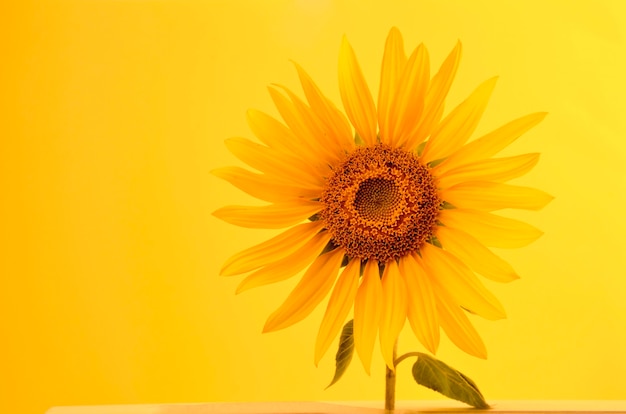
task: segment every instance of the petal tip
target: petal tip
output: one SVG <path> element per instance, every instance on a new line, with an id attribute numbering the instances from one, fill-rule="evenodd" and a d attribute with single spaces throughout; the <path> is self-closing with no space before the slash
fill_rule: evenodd
<path id="1" fill-rule="evenodd" d="M 488 79 L 484 82 L 482 86 L 487 90 L 490 92 L 494 89 L 496 84 L 499 79 L 499 74 Z"/>
<path id="2" fill-rule="evenodd" d="M 267 333 L 272 332 L 277 330 L 274 322 L 272 319 L 272 317 L 270 317 L 266 322 L 262 330 L 262 333 Z"/>
<path id="3" fill-rule="evenodd" d="M 454 46 L 448 56 L 448 59 L 452 59 L 455 61 L 455 65 L 458 65 L 459 62 L 461 57 L 462 51 L 462 47 L 463 49 L 462 43 L 460 39 L 457 39 L 457 40 Z"/>
<path id="4" fill-rule="evenodd" d="M 429 352 L 430 352 L 434 355 L 436 355 L 438 350 L 438 340 L 436 343 L 428 344 L 426 346 Z"/>
<path id="5" fill-rule="evenodd" d="M 235 274 L 230 272 L 229 273 L 229 268 L 232 266 L 228 263 L 227 263 L 223 265 L 219 271 L 219 276 L 230 276 Z"/>
<path id="6" fill-rule="evenodd" d="M 402 35 L 399 29 L 395 26 L 393 26 L 389 31 L 388 35 L 388 39 L 395 38 L 399 40 L 402 40 Z"/>
<path id="7" fill-rule="evenodd" d="M 279 93 L 277 86 L 275 83 L 272 83 L 266 86 L 269 92 L 272 96 Z"/>
<path id="8" fill-rule="evenodd" d="M 342 36 L 341 43 L 341 47 L 342 51 L 345 47 L 350 47 L 350 45 L 346 34 L 343 34 Z"/>
<path id="9" fill-rule="evenodd" d="M 283 320 L 277 316 L 279 316 L 278 311 L 274 311 L 267 319 L 265 323 L 263 328 L 262 333 L 267 333 L 277 331 L 284 328 Z"/>
<path id="10" fill-rule="evenodd" d="M 370 376 L 371 376 L 371 372 L 370 367 L 365 365 L 365 363 L 363 363 L 364 370 L 367 375 Z"/>
<path id="11" fill-rule="evenodd" d="M 235 295 L 238 295 L 245 291 L 249 289 L 249 288 L 245 282 L 245 278 L 237 287 L 235 291 Z"/>
<path id="12" fill-rule="evenodd" d="M 350 43 L 346 34 L 342 35 L 342 39 L 340 47 L 340 62 L 343 60 L 348 60 L 346 61 L 354 60 L 354 51 Z"/>

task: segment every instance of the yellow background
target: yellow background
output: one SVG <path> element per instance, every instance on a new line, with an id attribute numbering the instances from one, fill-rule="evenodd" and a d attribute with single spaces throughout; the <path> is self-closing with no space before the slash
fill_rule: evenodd
<path id="1" fill-rule="evenodd" d="M 334 370 L 334 351 L 330 351 L 317 369 L 313 364 L 313 345 L 322 310 L 290 329 L 261 336 L 264 319 L 279 305 L 296 280 L 234 295 L 239 278 L 217 277 L 219 266 L 228 256 L 275 233 L 267 231 L 242 229 L 222 223 L 209 214 L 221 205 L 257 202 L 208 174 L 212 168 L 238 163 L 223 147 L 225 137 L 252 136 L 245 123 L 245 110 L 252 106 L 276 115 L 264 86 L 275 81 L 299 90 L 290 58 L 302 64 L 337 104 L 337 57 L 342 34 L 348 35 L 372 88 L 376 90 L 383 45 L 389 28 L 395 25 L 403 32 L 407 49 L 425 41 L 436 67 L 460 38 L 464 46 L 463 60 L 448 102 L 449 109 L 485 78 L 501 75 L 478 134 L 529 112 L 549 111 L 547 119 L 508 150 L 507 154 L 540 151 L 543 159 L 535 170 L 517 183 L 539 187 L 557 197 L 543 212 L 510 212 L 544 230 L 546 235 L 528 248 L 501 252 L 523 277 L 510 285 L 488 284 L 506 306 L 510 319 L 493 323 L 473 318 L 491 354 L 487 362 L 469 357 L 444 340 L 437 356 L 474 378 L 489 399 L 626 399 L 626 255 L 624 251 L 626 188 L 626 9 L 622 1 L 288 1 L 82 1 L 3 2 L 0 12 L 0 119 L 0 413 L 40 413 L 52 405 L 156 402 L 383 399 L 383 361 L 376 353 L 370 378 L 355 359 L 344 379 L 324 392 Z M 410 362 L 399 366 L 398 399 L 438 398 L 410 379 Z M 400 351 L 422 350 L 408 330 L 400 341 Z"/>

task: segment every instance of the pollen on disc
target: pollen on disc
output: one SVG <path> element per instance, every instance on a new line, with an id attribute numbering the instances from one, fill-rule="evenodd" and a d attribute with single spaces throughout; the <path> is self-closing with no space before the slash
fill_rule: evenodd
<path id="1" fill-rule="evenodd" d="M 333 243 L 344 248 L 349 258 L 372 259 L 383 262 L 414 252 L 433 234 L 439 209 L 440 203 L 434 179 L 427 166 L 423 165 L 415 154 L 403 150 L 382 145 L 369 147 L 360 147 L 348 156 L 333 172 L 328 180 L 321 199 L 325 207 L 320 214 L 332 236 Z"/>

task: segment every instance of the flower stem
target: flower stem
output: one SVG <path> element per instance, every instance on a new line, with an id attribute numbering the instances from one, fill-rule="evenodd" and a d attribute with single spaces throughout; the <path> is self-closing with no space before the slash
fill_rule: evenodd
<path id="1" fill-rule="evenodd" d="M 396 374 L 395 369 L 399 363 L 406 359 L 410 357 L 419 357 L 421 353 L 417 352 L 409 352 L 397 357 L 397 339 L 394 346 L 393 353 L 394 368 L 393 370 L 386 366 L 385 398 L 385 411 L 394 411 L 395 407 L 395 396 Z"/>
<path id="2" fill-rule="evenodd" d="M 393 370 L 386 366 L 385 392 L 385 411 L 393 411 L 395 407 L 395 390 L 396 380 L 395 363 L 397 352 L 397 341 L 395 342 L 393 352 L 394 368 Z"/>
<path id="3" fill-rule="evenodd" d="M 409 358 L 410 357 L 419 357 L 421 353 L 417 352 L 410 352 L 405 354 L 404 354 L 397 358 L 395 358 L 395 353 L 394 356 L 394 366 L 396 366 L 405 359 Z"/>

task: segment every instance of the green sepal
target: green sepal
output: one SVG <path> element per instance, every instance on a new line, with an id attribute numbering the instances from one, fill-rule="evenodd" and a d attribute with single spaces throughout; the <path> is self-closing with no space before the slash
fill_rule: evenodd
<path id="1" fill-rule="evenodd" d="M 325 246 L 320 255 L 327 253 L 336 249 L 337 247 L 337 245 L 332 242 L 334 241 L 330 240 Z"/>
<path id="2" fill-rule="evenodd" d="M 442 245 L 440 241 L 435 235 L 431 235 L 427 242 L 439 248 L 442 248 Z"/>
<path id="3" fill-rule="evenodd" d="M 354 140 L 356 145 L 358 146 L 362 146 L 364 143 L 363 139 L 359 136 L 359 135 L 355 130 L 355 135 Z"/>
<path id="4" fill-rule="evenodd" d="M 427 354 L 419 353 L 418 359 L 412 367 L 412 373 L 414 378 L 417 383 L 440 393 L 448 397 L 465 403 L 479 409 L 486 409 L 490 408 L 476 384 L 469 378 L 463 374 L 444 363 Z"/>
<path id="5" fill-rule="evenodd" d="M 444 200 L 441 204 L 440 207 L 441 210 L 448 209 L 455 209 L 456 207 L 452 204 Z"/>
<path id="6" fill-rule="evenodd" d="M 328 388 L 337 382 L 345 372 L 352 359 L 354 351 L 353 321 L 354 320 L 349 320 L 343 327 L 336 356 L 336 367 L 334 376 L 330 384 L 325 388 Z"/>
<path id="7" fill-rule="evenodd" d="M 434 160 L 428 163 L 428 167 L 433 168 L 435 167 L 445 160 L 447 158 L 442 158 L 440 159 Z"/>
<path id="8" fill-rule="evenodd" d="M 426 145 L 426 141 L 422 141 L 418 146 L 416 150 L 417 153 L 420 158 Z"/>

